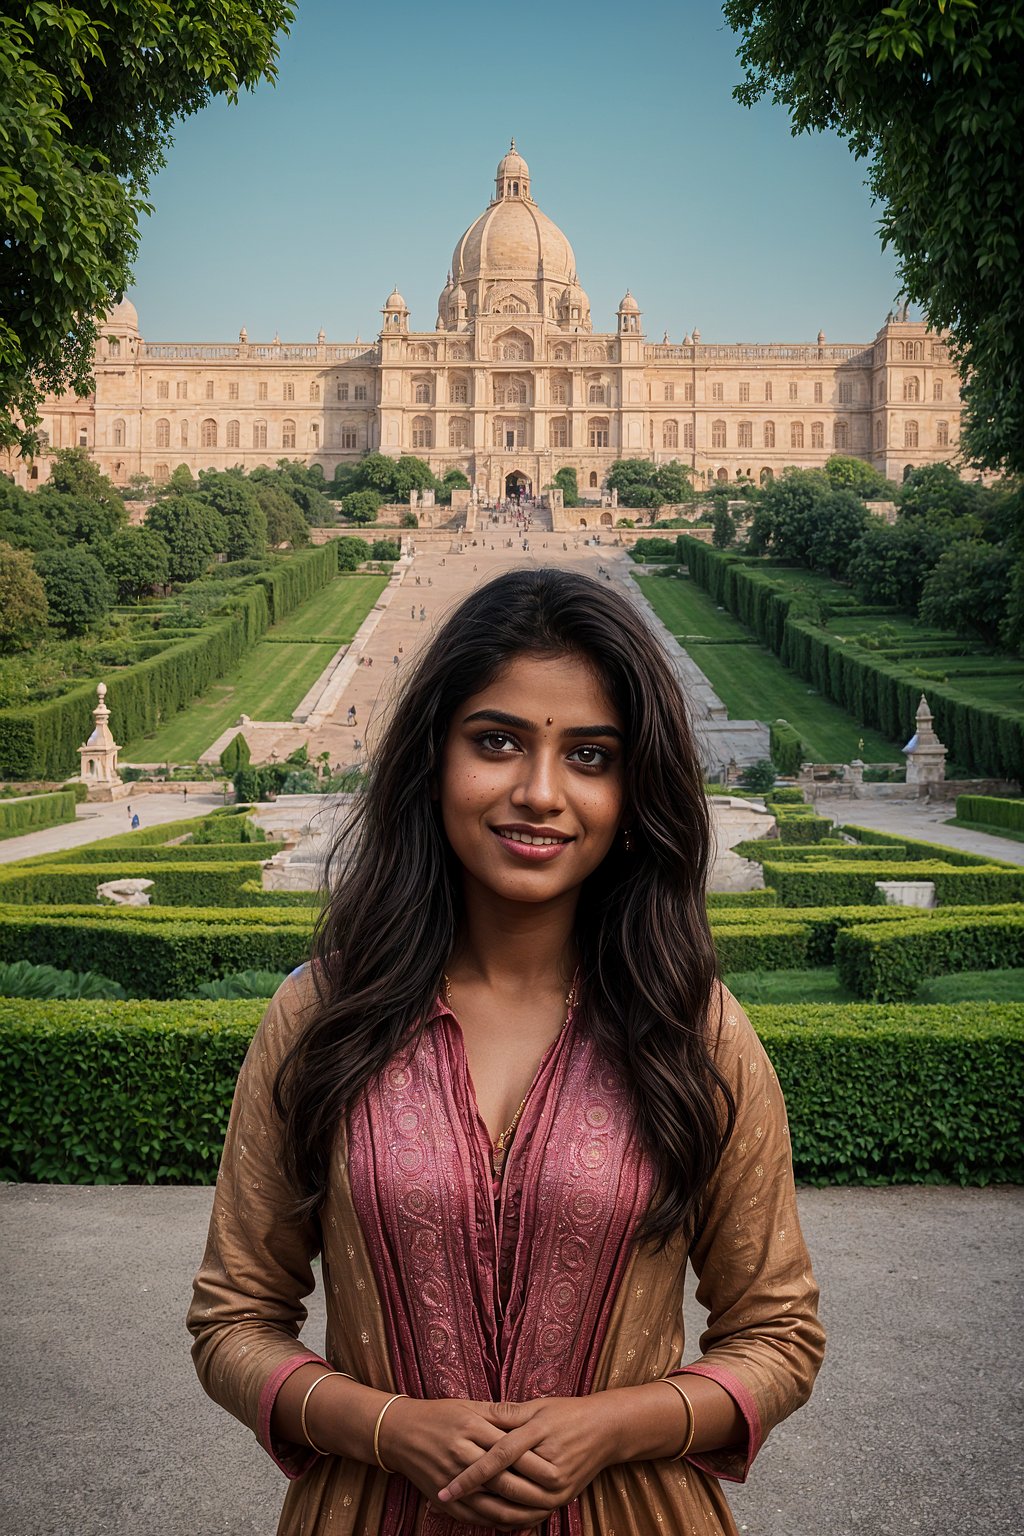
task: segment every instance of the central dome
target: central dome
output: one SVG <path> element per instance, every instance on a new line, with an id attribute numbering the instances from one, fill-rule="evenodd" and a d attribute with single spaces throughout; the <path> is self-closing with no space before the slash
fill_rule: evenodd
<path id="1" fill-rule="evenodd" d="M 575 257 L 567 237 L 539 208 L 530 195 L 529 167 L 516 151 L 514 144 L 498 166 L 495 195 L 487 210 L 468 228 L 455 247 L 451 270 L 456 283 L 481 279 L 544 280 L 565 286 L 575 278 Z"/>

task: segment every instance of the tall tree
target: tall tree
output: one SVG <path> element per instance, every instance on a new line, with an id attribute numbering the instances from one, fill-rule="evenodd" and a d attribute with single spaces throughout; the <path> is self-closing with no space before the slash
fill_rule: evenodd
<path id="1" fill-rule="evenodd" d="M 741 37 L 739 56 L 747 75 L 734 94 L 749 106 L 766 95 L 789 108 L 794 131 L 834 130 L 868 163 L 868 183 L 880 206 L 882 243 L 894 247 L 905 295 L 924 308 L 934 326 L 949 329 L 961 370 L 965 411 L 960 443 L 969 460 L 992 469 L 1024 472 L 1024 280 L 1020 146 L 1024 136 L 1024 9 L 1019 0 L 900 0 L 885 6 L 869 0 L 725 0 L 724 14 Z"/>
<path id="2" fill-rule="evenodd" d="M 196 113 L 218 95 L 235 101 L 239 92 L 275 76 L 279 32 L 289 26 L 295 12 L 288 0 L 82 0 L 80 5 L 47 3 L 4 5 L 0 26 L 0 312 L 0 446 L 34 450 L 39 401 L 45 391 L 86 393 L 100 318 L 129 283 L 151 175 L 162 166 L 176 119 Z"/>
<path id="3" fill-rule="evenodd" d="M 12 548 L 10 544 L 0 541 L 0 652 L 26 649 L 46 631 L 48 608 L 44 586 L 28 552 Z"/>

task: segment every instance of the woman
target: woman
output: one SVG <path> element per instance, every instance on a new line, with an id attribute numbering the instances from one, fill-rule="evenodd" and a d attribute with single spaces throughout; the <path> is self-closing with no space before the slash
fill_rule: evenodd
<path id="1" fill-rule="evenodd" d="M 717 982 L 704 896 L 711 830 L 701 774 L 677 681 L 641 616 L 615 590 L 574 573 L 545 569 L 504 574 L 465 600 L 417 662 L 378 749 L 346 843 L 347 864 L 319 924 L 311 964 L 289 977 L 270 1005 L 239 1077 L 204 1261 L 189 1319 L 197 1369 L 207 1391 L 253 1430 L 291 1481 L 278 1532 L 450 1536 L 458 1532 L 544 1528 L 552 1536 L 736 1532 L 719 1480 L 744 1478 L 767 1431 L 806 1399 L 823 1352 L 814 1285 L 797 1218 L 784 1106 L 774 1072 L 743 1013 Z M 681 1296 L 688 1259 L 709 1315 L 699 1357 L 684 1368 Z M 318 1251 L 329 1317 L 325 1358 L 297 1343 Z"/>

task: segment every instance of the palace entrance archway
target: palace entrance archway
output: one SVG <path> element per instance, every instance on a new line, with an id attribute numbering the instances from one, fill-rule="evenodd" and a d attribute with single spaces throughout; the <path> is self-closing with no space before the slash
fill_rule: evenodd
<path id="1" fill-rule="evenodd" d="M 512 471 L 505 476 L 505 497 L 510 498 L 517 498 L 521 496 L 528 498 L 532 497 L 532 482 L 526 474 L 520 471 Z"/>

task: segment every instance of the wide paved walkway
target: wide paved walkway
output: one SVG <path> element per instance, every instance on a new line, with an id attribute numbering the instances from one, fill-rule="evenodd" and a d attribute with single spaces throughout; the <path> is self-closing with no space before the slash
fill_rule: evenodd
<path id="1" fill-rule="evenodd" d="M 225 803 L 222 791 L 211 789 L 189 792 L 186 801 L 181 792 L 129 794 L 126 799 L 109 804 L 87 803 L 78 806 L 76 820 L 0 841 L 0 864 L 44 854 L 66 850 L 113 836 L 130 836 L 131 813 L 138 813 L 142 828 L 209 813 Z"/>
<path id="2" fill-rule="evenodd" d="M 727 1489 L 741 1532 L 757 1536 L 1011 1536 L 1022 1530 L 1020 1434 L 1020 1255 L 1024 1248 L 1024 1191 L 1019 1188 L 802 1189 L 799 1209 L 823 1293 L 822 1314 L 830 1338 L 826 1361 L 810 1404 L 772 1434 L 745 1486 Z M 272 1536 L 285 1483 L 248 1431 L 205 1398 L 191 1370 L 183 1319 L 210 1212 L 211 1190 L 194 1188 L 0 1186 L 4 1304 L 0 1317 L 0 1426 L 7 1468 L 0 1491 L 2 1536 Z M 323 1338 L 323 1308 L 314 1296 L 306 1335 L 315 1346 Z M 688 1358 L 695 1356 L 701 1313 L 688 1301 Z"/>
<path id="3" fill-rule="evenodd" d="M 834 821 L 941 844 L 1001 861 L 1024 865 L 1024 844 L 1010 839 L 945 824 L 955 812 L 955 802 L 934 805 L 918 801 L 832 800 L 819 798 L 814 805 L 819 815 L 832 817 Z"/>

